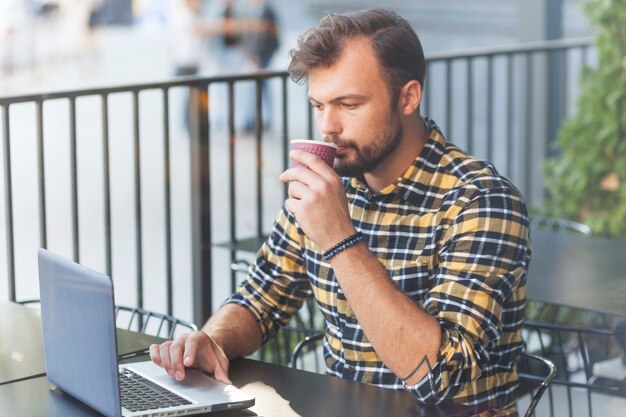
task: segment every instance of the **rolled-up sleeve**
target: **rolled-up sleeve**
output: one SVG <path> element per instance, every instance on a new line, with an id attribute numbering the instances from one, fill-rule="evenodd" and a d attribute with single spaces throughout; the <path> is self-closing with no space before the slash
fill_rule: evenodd
<path id="1" fill-rule="evenodd" d="M 484 189 L 473 192 L 461 206 L 457 204 L 458 213 L 450 213 L 453 220 L 442 235 L 434 281 L 422 307 L 439 321 L 443 333 L 438 358 L 426 376 L 416 384 L 405 386 L 422 402 L 437 403 L 457 395 L 467 383 L 475 382 L 481 377 L 487 365 L 494 366 L 489 357 L 503 333 L 503 325 L 521 325 L 521 323 L 503 323 L 503 310 L 520 298 L 522 307 L 526 272 L 530 258 L 530 247 L 528 237 L 528 217 L 521 197 L 507 188 Z"/>
<path id="2" fill-rule="evenodd" d="M 302 231 L 298 228 L 292 215 L 283 207 L 274 224 L 271 235 L 259 250 L 255 261 L 249 270 L 249 274 L 233 295 L 226 300 L 225 304 L 232 303 L 242 306 L 250 311 L 256 319 L 261 329 L 264 342 L 270 338 L 283 326 L 287 324 L 296 311 L 300 309 L 304 301 L 311 293 L 310 287 L 301 253 Z"/>

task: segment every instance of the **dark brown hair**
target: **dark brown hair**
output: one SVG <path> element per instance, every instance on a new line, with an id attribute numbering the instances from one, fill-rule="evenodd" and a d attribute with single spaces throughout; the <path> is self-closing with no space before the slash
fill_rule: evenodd
<path id="1" fill-rule="evenodd" d="M 393 12 L 378 8 L 339 14 L 329 14 L 320 21 L 319 27 L 310 29 L 298 39 L 298 48 L 290 51 L 291 62 L 289 66 L 289 72 L 293 80 L 298 83 L 306 79 L 310 70 L 320 66 L 332 66 L 339 57 L 346 40 L 359 36 L 367 36 L 371 41 L 371 45 L 390 93 L 393 104 L 397 100 L 402 87 L 410 80 L 417 80 L 423 88 L 425 75 L 425 60 L 421 44 L 415 32 L 407 21 Z"/>

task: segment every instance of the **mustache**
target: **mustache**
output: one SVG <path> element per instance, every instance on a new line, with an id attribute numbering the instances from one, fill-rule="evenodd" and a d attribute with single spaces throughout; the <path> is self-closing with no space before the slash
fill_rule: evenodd
<path id="1" fill-rule="evenodd" d="M 328 135 L 323 138 L 324 141 L 328 143 L 332 143 L 339 147 L 355 147 L 354 141 L 353 141 L 349 139 L 342 139 L 337 136 L 332 135 Z"/>

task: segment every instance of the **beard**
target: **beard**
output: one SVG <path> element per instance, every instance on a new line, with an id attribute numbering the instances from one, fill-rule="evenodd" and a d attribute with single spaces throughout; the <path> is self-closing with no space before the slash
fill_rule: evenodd
<path id="1" fill-rule="evenodd" d="M 361 177 L 363 174 L 371 172 L 378 168 L 393 151 L 397 148 L 401 141 L 403 133 L 403 129 L 400 116 L 397 112 L 389 111 L 387 129 L 367 145 L 360 147 L 352 140 L 329 136 L 326 141 L 332 142 L 341 147 L 354 149 L 354 158 L 347 161 L 345 156 L 337 156 L 334 163 L 333 168 L 338 175 L 344 177 Z"/>

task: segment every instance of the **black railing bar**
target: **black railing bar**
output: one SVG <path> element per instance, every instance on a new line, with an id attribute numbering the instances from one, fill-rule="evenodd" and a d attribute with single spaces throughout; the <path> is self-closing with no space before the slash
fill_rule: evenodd
<path id="1" fill-rule="evenodd" d="M 474 94 L 473 75 L 473 59 L 468 57 L 467 62 L 466 82 L 467 84 L 467 146 L 468 153 L 473 154 L 473 143 L 474 145 L 473 136 L 473 121 L 474 113 L 473 98 Z"/>
<path id="2" fill-rule="evenodd" d="M 36 102 L 36 121 L 37 143 L 38 174 L 39 180 L 39 191 L 38 195 L 39 201 L 39 210 L 40 246 L 43 248 L 47 248 L 47 218 L 46 209 L 45 164 L 44 130 L 43 125 L 43 102 L 40 100 Z"/>
<path id="3" fill-rule="evenodd" d="M 213 313 L 212 306 L 212 290 L 213 286 L 212 277 L 213 254 L 211 249 L 212 237 L 212 225 L 211 221 L 212 215 L 212 204 L 211 165 L 210 152 L 211 134 L 209 96 L 209 83 L 200 86 L 205 97 L 207 106 L 203 110 L 202 126 L 207 126 L 201 130 L 205 133 L 203 140 L 204 146 L 204 150 L 201 154 L 203 163 L 205 167 L 202 171 L 206 176 L 206 191 L 203 196 L 205 206 L 206 220 L 202 229 L 203 243 L 207 248 L 204 258 L 205 266 L 204 268 L 205 272 L 203 279 L 207 284 L 204 285 L 205 290 L 201 291 L 201 303 L 206 313 L 203 319 L 205 320 Z"/>
<path id="4" fill-rule="evenodd" d="M 234 81 L 228 81 L 228 134 L 229 138 L 228 157 L 228 166 L 230 182 L 229 183 L 229 203 L 230 215 L 229 228 L 231 245 L 230 254 L 231 264 L 235 262 L 236 256 L 236 249 L 235 249 L 237 237 L 236 232 L 236 179 L 235 154 L 236 136 L 234 115 L 235 111 L 235 102 Z M 231 269 L 231 291 L 234 291 L 236 284 L 236 272 Z"/>
<path id="5" fill-rule="evenodd" d="M 139 91 L 135 90 L 133 93 L 133 127 L 134 157 L 135 161 L 134 168 L 135 208 L 136 248 L 136 272 L 137 270 L 136 285 L 137 296 L 136 303 L 137 307 L 143 308 L 143 244 L 142 228 L 141 175 L 141 159 L 140 136 Z M 143 318 L 140 317 L 139 327 Z"/>
<path id="6" fill-rule="evenodd" d="M 568 74 L 569 75 L 568 55 L 569 50 L 562 50 L 561 53 L 561 68 L 562 68 L 560 84 L 561 94 L 561 113 L 559 117 L 559 121 L 562 125 L 562 121 L 566 118 L 567 114 L 568 103 L 567 84 L 569 80 Z"/>
<path id="7" fill-rule="evenodd" d="M 172 264 L 172 251 L 171 210 L 171 176 L 170 153 L 169 98 L 169 88 L 163 88 L 162 93 L 163 101 L 162 105 L 163 119 L 163 165 L 164 198 L 165 260 L 166 289 L 167 315 L 173 315 L 173 287 Z"/>
<path id="8" fill-rule="evenodd" d="M 513 54 L 508 54 L 507 57 L 507 125 L 507 137 L 506 160 L 506 168 L 509 176 L 512 176 L 513 171 L 512 162 L 512 149 L 514 141 L 513 137 L 513 79 L 514 75 Z"/>
<path id="9" fill-rule="evenodd" d="M 108 95 L 105 93 L 101 95 L 102 141 L 103 163 L 103 184 L 104 214 L 105 266 L 107 275 L 112 276 L 112 241 L 111 218 L 111 204 L 110 181 L 110 163 L 109 124 Z"/>
<path id="10" fill-rule="evenodd" d="M 288 169 L 289 159 L 288 155 L 289 151 L 289 136 L 288 125 L 289 127 L 288 118 L 288 76 L 283 76 L 282 79 L 282 137 L 281 139 L 283 143 L 282 165 L 284 170 Z M 284 183 L 283 188 L 283 196 L 286 200 L 288 193 L 288 185 Z"/>
<path id="11" fill-rule="evenodd" d="M 256 120 L 255 127 L 255 141 L 256 159 L 255 163 L 256 167 L 256 220 L 257 230 L 256 234 L 259 240 L 262 239 L 263 233 L 263 197 L 262 170 L 263 166 L 262 145 L 262 137 L 264 125 L 262 108 L 263 80 L 256 80 L 255 86 L 256 90 L 255 101 L 255 116 Z"/>
<path id="12" fill-rule="evenodd" d="M 13 216 L 12 195 L 12 183 L 11 160 L 10 137 L 10 106 L 6 103 L 3 107 L 3 112 L 4 162 L 5 198 L 5 207 L 7 258 L 8 292 L 10 301 L 16 301 L 16 296 L 15 280 L 14 245 Z"/>
<path id="13" fill-rule="evenodd" d="M 592 367 L 589 349 L 585 343 L 582 331 L 576 331 L 578 345 L 583 363 L 583 367 L 585 374 L 586 381 L 590 379 L 592 375 Z"/>
<path id="14" fill-rule="evenodd" d="M 71 191 L 72 218 L 73 232 L 73 258 L 75 262 L 80 263 L 80 247 L 79 238 L 80 234 L 79 227 L 78 189 L 77 155 L 77 142 L 76 119 L 76 97 L 70 97 L 69 102 L 70 106 L 69 110 L 70 143 L 70 169 Z"/>
<path id="15" fill-rule="evenodd" d="M 587 383 L 592 375 L 591 360 L 587 345 L 586 345 L 581 331 L 577 332 L 578 340 L 578 346 L 580 350 L 581 356 L 583 362 L 583 366 L 585 374 L 585 379 Z M 590 416 L 593 414 L 592 409 L 591 390 L 587 390 L 588 410 Z"/>
<path id="16" fill-rule="evenodd" d="M 39 100 L 45 100 L 92 95 L 100 95 L 106 93 L 110 94 L 134 90 L 159 89 L 184 86 L 198 86 L 218 82 L 242 81 L 289 76 L 285 70 L 263 70 L 255 72 L 230 75 L 222 75 L 207 77 L 198 76 L 186 77 L 178 77 L 174 80 L 152 82 L 148 83 L 103 87 L 17 96 L 4 97 L 0 98 L 0 105 L 22 102 L 29 102 Z M 492 48 L 474 48 L 462 51 L 453 51 L 438 53 L 431 53 L 426 56 L 426 61 L 434 62 L 442 60 L 463 59 L 493 55 L 501 55 L 511 53 L 517 53 L 524 54 L 528 52 L 581 47 L 587 50 L 592 44 L 593 38 L 584 37 L 540 42 L 526 43 L 522 45 L 503 46 Z"/>
<path id="17" fill-rule="evenodd" d="M 543 114 L 545 119 L 542 126 L 543 130 L 542 134 L 545 139 L 543 143 L 544 147 L 544 155 L 549 156 L 549 147 L 552 139 L 550 136 L 550 126 L 552 122 L 553 109 L 551 104 L 554 104 L 552 100 L 552 91 L 554 86 L 550 83 L 551 81 L 552 67 L 554 63 L 554 57 L 551 51 L 541 51 L 543 58 L 543 76 L 546 82 L 547 83 L 543 87 L 541 100 L 546 102 L 547 106 Z M 548 197 L 548 192 L 544 188 L 542 196 Z"/>
<path id="18" fill-rule="evenodd" d="M 526 92 L 526 110 L 525 137 L 522 141 L 525 145 L 525 164 L 522 166 L 526 167 L 524 174 L 524 187 L 525 191 L 524 195 L 526 199 L 529 199 L 532 191 L 531 180 L 531 176 L 533 172 L 532 162 L 533 160 L 532 155 L 533 130 L 532 132 L 533 122 L 532 90 L 533 86 L 533 54 L 529 52 L 526 56 Z"/>
<path id="19" fill-rule="evenodd" d="M 287 72 L 283 70 L 278 71 L 274 70 L 271 71 L 266 70 L 257 72 L 205 77 L 194 76 L 192 77 L 178 77 L 172 80 L 159 81 L 150 83 L 130 84 L 123 85 L 61 91 L 24 95 L 4 97 L 0 97 L 0 105 L 10 104 L 22 102 L 30 102 L 38 100 L 49 100 L 63 98 L 98 95 L 105 94 L 126 93 L 130 91 L 157 90 L 161 90 L 164 88 L 202 86 L 213 83 L 223 83 L 241 81 L 253 81 L 259 79 L 288 76 Z"/>
<path id="20" fill-rule="evenodd" d="M 504 55 L 512 53 L 517 54 L 523 54 L 553 50 L 583 47 L 589 47 L 593 42 L 593 38 L 589 37 L 581 37 L 579 38 L 573 38 L 526 43 L 518 45 L 514 45 L 493 47 L 486 47 L 466 49 L 461 51 L 451 51 L 431 53 L 426 55 L 426 61 L 434 62 L 455 59 L 464 59 L 500 55 Z"/>
<path id="21" fill-rule="evenodd" d="M 446 128 L 445 132 L 448 137 L 453 137 L 451 130 L 452 128 L 452 113 L 451 109 L 452 97 L 452 60 L 446 60 L 445 63 L 446 92 L 445 104 L 446 112 Z"/>
<path id="22" fill-rule="evenodd" d="M 494 87 L 493 72 L 494 60 L 493 56 L 487 56 L 487 111 L 485 117 L 486 117 L 487 135 L 487 160 L 494 162 L 493 125 L 493 101 Z"/>
<path id="23" fill-rule="evenodd" d="M 192 108 L 194 115 L 190 129 L 190 168 L 192 215 L 193 283 L 193 314 L 194 322 L 200 323 L 205 321 L 212 313 L 212 262 L 213 254 L 211 246 L 212 242 L 212 212 L 211 207 L 212 185 L 210 161 L 210 116 L 207 104 L 209 84 L 204 84 L 190 89 L 190 97 L 194 98 Z"/>
<path id="24" fill-rule="evenodd" d="M 573 417 L 574 416 L 573 411 L 572 388 L 574 388 L 575 383 L 569 383 L 569 374 L 568 376 L 568 380 L 562 382 L 564 386 L 565 384 L 566 388 L 568 407 L 568 413 L 569 417 Z M 559 380 L 555 378 L 552 382 L 556 385 Z"/>

